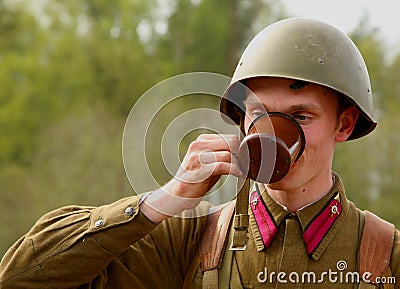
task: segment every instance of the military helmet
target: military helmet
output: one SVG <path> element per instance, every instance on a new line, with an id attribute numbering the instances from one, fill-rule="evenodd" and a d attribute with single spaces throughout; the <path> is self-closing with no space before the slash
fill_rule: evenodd
<path id="1" fill-rule="evenodd" d="M 245 50 L 239 62 L 233 75 L 232 80 L 221 101 L 220 111 L 238 125 L 243 115 L 243 102 L 245 95 L 243 84 L 249 78 L 264 76 L 281 77 L 313 83 L 325 86 L 340 92 L 359 108 L 360 114 L 352 134 L 348 139 L 354 139 L 364 136 L 373 130 L 376 126 L 373 116 L 373 106 L 371 88 L 367 67 L 359 50 L 348 36 L 333 26 L 315 19 L 299 17 L 279 21 L 267 27 L 254 37 Z"/>

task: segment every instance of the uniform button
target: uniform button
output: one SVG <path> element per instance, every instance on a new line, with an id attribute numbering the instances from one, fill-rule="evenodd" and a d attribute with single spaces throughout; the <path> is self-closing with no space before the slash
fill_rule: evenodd
<path id="1" fill-rule="evenodd" d="M 95 226 L 98 227 L 100 227 L 104 225 L 104 220 L 100 219 L 101 220 L 97 220 L 95 223 Z"/>
<path id="2" fill-rule="evenodd" d="M 129 216 L 131 216 L 135 213 L 135 209 L 132 207 L 127 207 L 125 210 L 125 214 Z"/>

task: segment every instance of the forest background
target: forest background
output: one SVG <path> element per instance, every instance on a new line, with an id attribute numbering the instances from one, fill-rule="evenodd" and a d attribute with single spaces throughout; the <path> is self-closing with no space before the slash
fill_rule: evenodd
<path id="1" fill-rule="evenodd" d="M 0 256 L 45 213 L 58 207 L 73 204 L 97 206 L 111 202 L 134 193 L 124 172 L 121 150 L 121 142 L 126 119 L 136 100 L 148 89 L 166 78 L 187 72 L 206 71 L 231 75 L 242 51 L 253 35 L 268 24 L 288 16 L 283 5 L 277 0 L 190 0 L 150 0 L 10 1 L 0 0 Z M 362 52 L 370 72 L 375 104 L 375 111 L 379 124 L 377 130 L 367 138 L 338 145 L 333 170 L 340 172 L 350 199 L 354 200 L 361 209 L 368 209 L 400 227 L 400 133 L 400 54 L 390 53 L 381 38 L 378 29 L 370 25 L 367 16 L 359 20 L 359 24 L 350 35 Z M 148 159 L 152 172 L 161 185 L 171 177 L 163 165 L 158 148 L 155 143 Z M 216 103 L 208 100 L 201 101 L 193 99 L 177 104 L 179 112 L 198 106 L 218 108 Z M 182 141 L 182 153 L 195 135 L 190 135 Z M 154 126 L 154 135 L 162 134 L 163 126 Z"/>

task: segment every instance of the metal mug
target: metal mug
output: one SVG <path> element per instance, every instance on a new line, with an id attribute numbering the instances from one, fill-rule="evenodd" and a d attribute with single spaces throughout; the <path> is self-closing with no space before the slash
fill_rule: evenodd
<path id="1" fill-rule="evenodd" d="M 238 156 L 239 163 L 242 171 L 246 173 L 248 177 L 255 181 L 262 183 L 275 183 L 282 179 L 288 172 L 293 163 L 298 160 L 304 150 L 305 144 L 305 138 L 303 130 L 297 122 L 291 116 L 278 112 L 273 112 L 259 115 L 251 124 L 247 134 L 243 139 L 239 147 Z"/>

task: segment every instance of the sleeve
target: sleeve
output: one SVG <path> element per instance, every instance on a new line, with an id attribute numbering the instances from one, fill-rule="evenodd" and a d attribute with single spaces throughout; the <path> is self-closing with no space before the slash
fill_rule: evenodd
<path id="1" fill-rule="evenodd" d="M 20 239 L 4 256 L 0 264 L 0 288 L 52 288 L 49 284 L 56 284 L 55 288 L 76 288 L 89 282 L 101 273 L 114 258 L 122 253 L 131 245 L 155 229 L 156 225 L 146 218 L 139 210 L 139 197 L 135 196 L 119 200 L 112 204 L 99 207 L 83 207 L 71 206 L 62 208 L 49 213 L 42 217 L 25 236 Z"/>
<path id="2" fill-rule="evenodd" d="M 99 207 L 81 207 L 73 206 L 61 208 L 43 216 L 24 237 L 8 250 L 0 264 L 0 289 L 28 288 L 32 289 L 101 288 L 178 288 L 183 282 L 185 275 L 196 252 L 207 221 L 207 214 L 210 204 L 204 203 L 195 209 L 184 213 L 179 217 L 172 217 L 157 225 L 148 220 L 139 209 L 139 197 L 135 196 L 119 200 L 112 204 Z"/>
<path id="3" fill-rule="evenodd" d="M 152 232 L 136 242 L 126 251 L 117 258 L 109 267 L 107 274 L 107 281 L 109 285 L 104 288 L 117 288 L 121 289 L 142 288 L 182 288 L 185 280 L 186 275 L 193 262 L 195 267 L 199 265 L 199 258 L 194 258 L 199 249 L 199 245 L 205 229 L 208 217 L 207 216 L 210 203 L 201 203 L 196 209 L 188 211 L 182 216 L 169 218 L 157 226 Z M 118 273 L 123 272 L 123 276 Z"/>

